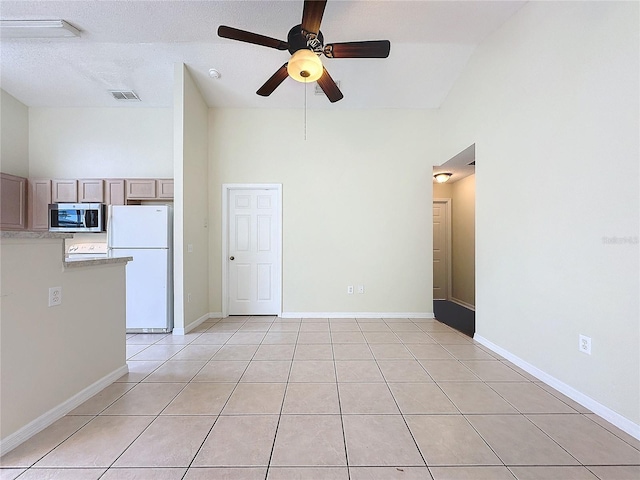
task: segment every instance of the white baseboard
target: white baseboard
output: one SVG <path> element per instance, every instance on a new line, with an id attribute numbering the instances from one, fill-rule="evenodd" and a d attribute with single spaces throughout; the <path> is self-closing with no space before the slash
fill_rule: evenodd
<path id="1" fill-rule="evenodd" d="M 55 422 L 96 394 L 113 383 L 119 378 L 128 373 L 128 367 L 126 364 L 97 381 L 62 403 L 32 421 L 15 432 L 0 440 L 0 455 L 4 455 L 15 448 L 19 445 Z"/>
<path id="2" fill-rule="evenodd" d="M 357 312 L 284 312 L 279 316 L 282 318 L 384 318 L 431 319 L 435 318 L 432 312 Z"/>
<path id="3" fill-rule="evenodd" d="M 458 299 L 452 297 L 451 296 L 450 301 L 466 308 L 475 312 L 475 306 L 473 305 Z"/>
<path id="4" fill-rule="evenodd" d="M 184 328 L 174 328 L 172 332 L 175 335 L 184 335 L 197 327 L 207 320 L 211 318 L 222 318 L 222 312 L 209 312 L 190 324 Z"/>
<path id="5" fill-rule="evenodd" d="M 495 352 L 540 380 L 578 403 L 640 441 L 640 425 L 634 423 L 630 420 L 570 386 L 523 360 L 488 340 L 476 334 L 473 339 Z"/>

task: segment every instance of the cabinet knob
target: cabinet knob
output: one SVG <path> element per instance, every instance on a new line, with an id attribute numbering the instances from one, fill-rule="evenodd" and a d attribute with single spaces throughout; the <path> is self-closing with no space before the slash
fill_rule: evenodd
<path id="1" fill-rule="evenodd" d="M 233 256 L 231 256 L 230 259 L 232 261 L 236 258 Z"/>

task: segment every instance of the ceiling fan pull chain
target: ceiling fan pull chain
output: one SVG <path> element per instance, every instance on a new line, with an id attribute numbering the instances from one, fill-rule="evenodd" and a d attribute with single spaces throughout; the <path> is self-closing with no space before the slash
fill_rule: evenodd
<path id="1" fill-rule="evenodd" d="M 308 82 L 305 82 L 304 85 L 304 139 L 306 142 L 307 138 L 307 88 Z"/>

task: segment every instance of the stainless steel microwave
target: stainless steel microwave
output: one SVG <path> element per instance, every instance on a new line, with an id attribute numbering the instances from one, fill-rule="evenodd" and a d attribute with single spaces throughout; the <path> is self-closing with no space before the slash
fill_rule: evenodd
<path id="1" fill-rule="evenodd" d="M 49 220 L 49 231 L 56 232 L 101 232 L 105 230 L 106 216 L 106 206 L 101 203 L 55 203 L 48 206 Z"/>

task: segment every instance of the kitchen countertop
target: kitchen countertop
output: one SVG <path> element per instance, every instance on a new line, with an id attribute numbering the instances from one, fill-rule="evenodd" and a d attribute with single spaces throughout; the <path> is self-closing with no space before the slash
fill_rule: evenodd
<path id="1" fill-rule="evenodd" d="M 134 261 L 132 256 L 120 257 L 100 256 L 84 258 L 69 258 L 64 255 L 64 247 L 62 247 L 62 263 L 65 268 L 72 268 L 116 264 L 125 264 L 130 261 Z M 47 240 L 52 239 L 57 239 L 62 240 L 75 237 L 73 233 L 69 233 L 42 231 L 8 231 L 2 230 L 0 233 L 0 239 L 26 240 L 43 239 Z"/>
<path id="2" fill-rule="evenodd" d="M 133 257 L 129 256 L 125 257 L 106 257 L 101 257 L 79 258 L 72 258 L 66 257 L 64 260 L 64 266 L 68 268 L 79 267 L 92 266 L 113 264 L 122 263 L 126 263 L 130 261 L 133 261 Z"/>
<path id="3" fill-rule="evenodd" d="M 27 239 L 62 239 L 73 238 L 74 234 L 72 233 L 51 232 L 47 231 L 10 231 L 4 230 L 0 232 L 0 238 Z"/>

